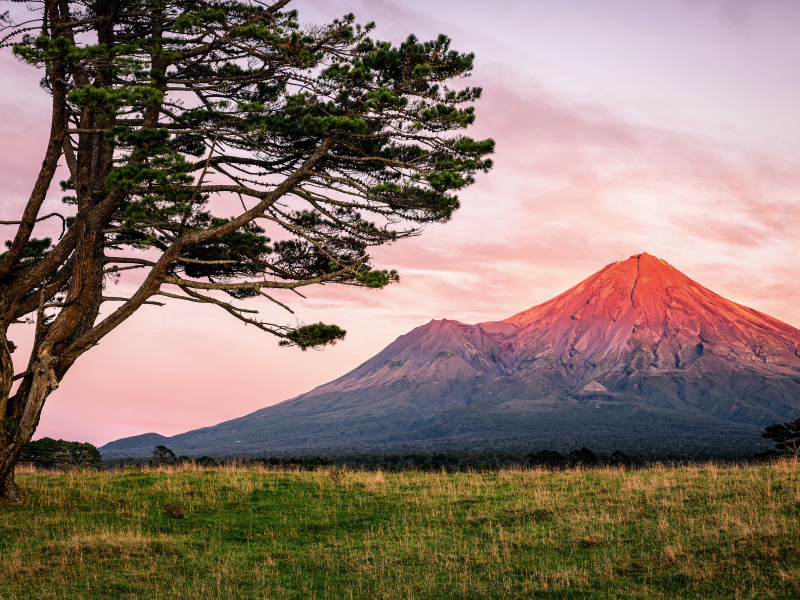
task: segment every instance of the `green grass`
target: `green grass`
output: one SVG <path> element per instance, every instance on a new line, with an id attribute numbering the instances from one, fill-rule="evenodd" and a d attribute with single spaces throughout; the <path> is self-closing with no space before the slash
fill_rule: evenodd
<path id="1" fill-rule="evenodd" d="M 295 472 L 234 468 L 62 474 L 21 470 L 16 477 L 26 496 L 23 505 L 0 506 L 0 599 L 27 598 L 587 598 L 800 598 L 800 468 L 792 462 L 767 466 L 726 468 L 710 465 L 675 469 L 565 471 L 510 470 L 497 473 L 441 474 L 319 471 Z M 169 502 L 172 513 L 183 511 L 185 518 L 171 518 L 163 506 Z"/>

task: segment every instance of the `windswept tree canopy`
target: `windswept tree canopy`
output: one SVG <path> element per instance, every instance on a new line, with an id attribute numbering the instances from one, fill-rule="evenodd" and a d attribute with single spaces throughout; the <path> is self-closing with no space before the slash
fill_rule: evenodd
<path id="1" fill-rule="evenodd" d="M 459 205 L 457 192 L 474 182 L 475 173 L 491 168 L 492 140 L 477 141 L 458 133 L 472 124 L 480 89 L 451 83 L 470 74 L 474 56 L 453 51 L 446 36 L 425 43 L 410 35 L 399 47 L 369 37 L 375 24 L 359 25 L 352 14 L 324 25 L 300 27 L 297 13 L 286 8 L 290 1 L 112 0 L 46 0 L 30 3 L 32 20 L 17 23 L 6 13 L 3 43 L 20 59 L 42 70 L 42 86 L 52 97 L 51 132 L 42 167 L 22 215 L 0 260 L 0 353 L 3 369 L 0 408 L 0 487 L 18 446 L 30 439 L 45 398 L 79 356 L 145 304 L 180 301 L 214 304 L 239 320 L 281 337 L 281 344 L 316 348 L 342 338 L 345 332 L 333 325 L 290 326 L 266 321 L 238 301 L 261 296 L 288 310 L 285 293 L 308 285 L 332 283 L 377 289 L 398 280 L 397 272 L 373 266 L 367 249 L 418 234 L 425 223 L 448 221 Z M 36 322 L 36 344 L 16 395 L 10 396 L 14 370 L 6 338 L 9 326 L 31 314 Z M 61 183 L 64 206 L 62 213 L 39 214 L 62 155 L 71 175 Z M 141 284 L 129 298 L 104 295 L 106 284 L 126 270 L 139 270 Z M 35 223 L 47 218 L 62 220 L 64 233 L 57 239 L 33 237 Z M 103 302 L 115 302 L 115 310 L 100 312 Z"/>

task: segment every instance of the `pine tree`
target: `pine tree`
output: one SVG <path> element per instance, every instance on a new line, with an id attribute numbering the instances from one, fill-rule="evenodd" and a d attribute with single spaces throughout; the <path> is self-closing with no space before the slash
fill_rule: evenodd
<path id="1" fill-rule="evenodd" d="M 776 450 L 759 455 L 760 457 L 783 456 L 791 456 L 796 458 L 800 457 L 800 419 L 787 423 L 768 426 L 761 436 L 774 442 Z"/>
<path id="2" fill-rule="evenodd" d="M 163 445 L 157 445 L 154 449 L 152 456 L 149 462 L 150 466 L 174 465 L 178 463 L 178 459 L 172 450 Z"/>
<path id="3" fill-rule="evenodd" d="M 457 132 L 473 124 L 480 89 L 449 83 L 471 74 L 474 56 L 453 51 L 446 35 L 425 43 L 410 35 L 399 47 L 369 37 L 375 24 L 359 25 L 352 14 L 324 25 L 301 27 L 297 12 L 285 9 L 290 0 L 267 4 L 254 0 L 46 0 L 30 3 L 34 18 L 17 26 L 5 12 L 3 46 L 12 46 L 17 58 L 43 71 L 42 87 L 52 98 L 50 134 L 41 169 L 20 219 L 14 235 L 0 261 L 0 498 L 21 500 L 12 475 L 22 447 L 31 439 L 45 401 L 77 359 L 143 306 L 183 301 L 213 305 L 236 319 L 279 337 L 281 345 L 309 348 L 333 344 L 346 334 L 339 327 L 322 323 L 294 326 L 266 321 L 237 301 L 262 297 L 291 312 L 286 296 L 308 285 L 340 284 L 377 290 L 400 279 L 396 271 L 373 266 L 367 249 L 417 235 L 426 223 L 447 222 L 459 205 L 457 192 L 473 183 L 475 174 L 491 168 L 492 140 L 474 140 Z M 26 367 L 15 371 L 8 328 L 23 319 L 35 321 L 35 343 Z M 41 216 L 41 208 L 62 156 L 71 176 L 62 182 L 64 211 Z M 139 270 L 142 283 L 129 297 L 115 297 L 103 291 L 126 270 Z M 34 224 L 45 219 L 59 219 L 63 231 L 58 239 L 33 237 Z M 103 304 L 112 302 L 116 309 L 101 316 Z M 230 200 L 219 215 L 217 198 Z M 10 392 L 15 379 L 22 379 L 14 396 Z"/>

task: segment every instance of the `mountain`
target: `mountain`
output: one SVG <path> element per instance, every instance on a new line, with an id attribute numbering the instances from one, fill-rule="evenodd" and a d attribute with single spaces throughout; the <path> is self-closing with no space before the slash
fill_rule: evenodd
<path id="1" fill-rule="evenodd" d="M 319 450 L 424 446 L 442 448 L 506 447 L 565 448 L 581 444 L 602 450 L 618 447 L 632 451 L 764 448 L 758 437 L 765 425 L 800 418 L 800 330 L 764 314 L 722 298 L 656 257 L 644 253 L 609 265 L 556 298 L 504 320 L 469 325 L 446 319 L 432 321 L 402 336 L 374 357 L 338 379 L 291 400 L 215 426 L 187 432 L 161 441 L 180 454 L 293 452 Z M 105 457 L 146 455 L 152 452 L 153 433 L 115 441 L 99 449 Z"/>

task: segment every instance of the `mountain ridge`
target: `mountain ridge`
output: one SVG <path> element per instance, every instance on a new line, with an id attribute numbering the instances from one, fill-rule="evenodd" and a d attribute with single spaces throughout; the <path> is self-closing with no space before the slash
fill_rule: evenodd
<path id="1" fill-rule="evenodd" d="M 343 376 L 292 399 L 221 424 L 169 438 L 184 453 L 206 453 L 208 448 L 226 452 L 371 446 L 390 443 L 468 443 L 470 439 L 553 441 L 559 432 L 576 428 L 603 429 L 605 438 L 621 436 L 633 426 L 643 438 L 662 439 L 692 431 L 700 444 L 704 427 L 708 437 L 733 435 L 756 447 L 762 426 L 800 415 L 800 330 L 765 314 L 730 301 L 700 285 L 661 259 L 642 253 L 611 264 L 552 299 L 500 321 L 467 324 L 447 319 L 433 320 L 401 336 L 383 350 Z M 145 450 L 135 437 L 109 443 L 100 450 L 108 456 Z"/>

